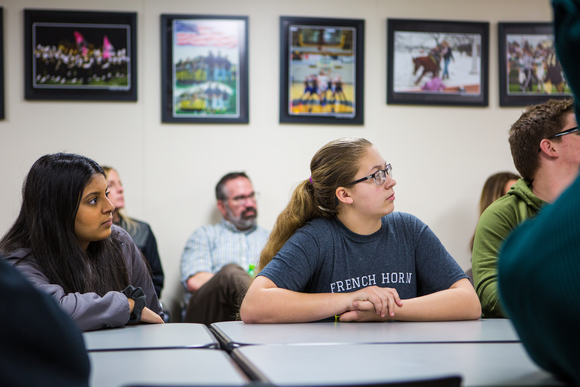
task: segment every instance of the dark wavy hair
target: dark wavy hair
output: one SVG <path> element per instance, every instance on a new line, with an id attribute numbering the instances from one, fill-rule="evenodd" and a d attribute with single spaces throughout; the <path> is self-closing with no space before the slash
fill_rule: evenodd
<path id="1" fill-rule="evenodd" d="M 23 184 L 21 210 L 13 226 L 0 241 L 0 251 L 9 256 L 14 250 L 22 248 L 29 251 L 22 260 L 29 261 L 38 266 L 51 283 L 60 285 L 66 293 L 77 292 L 81 293 L 94 292 L 102 296 L 109 291 L 119 291 L 129 285 L 128 273 L 120 248 L 120 242 L 116 237 L 116 233 L 101 241 L 90 242 L 86 252 L 80 247 L 75 231 L 75 220 L 83 191 L 93 176 L 105 173 L 95 161 L 81 155 L 62 153 L 44 155 L 34 163 Z"/>

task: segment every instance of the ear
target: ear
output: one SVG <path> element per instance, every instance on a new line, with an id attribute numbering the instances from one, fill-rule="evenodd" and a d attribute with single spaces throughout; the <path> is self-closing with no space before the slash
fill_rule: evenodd
<path id="1" fill-rule="evenodd" d="M 349 190 L 343 187 L 340 187 L 336 189 L 335 194 L 339 201 L 340 202 L 347 204 L 351 204 L 353 203 L 353 199 L 351 195 Z"/>
<path id="2" fill-rule="evenodd" d="M 540 144 L 540 151 L 546 155 L 547 156 L 552 158 L 557 157 L 558 157 L 558 150 L 556 149 L 557 143 L 555 143 L 548 139 L 543 139 Z"/>
<path id="3" fill-rule="evenodd" d="M 217 203 L 217 207 L 219 211 L 222 215 L 223 217 L 227 219 L 227 214 L 224 201 L 222 200 L 218 200 Z"/>

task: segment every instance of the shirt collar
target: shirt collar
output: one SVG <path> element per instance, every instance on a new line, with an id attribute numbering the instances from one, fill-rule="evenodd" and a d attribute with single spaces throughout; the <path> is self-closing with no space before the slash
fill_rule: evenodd
<path id="1" fill-rule="evenodd" d="M 257 224 L 255 224 L 251 227 L 248 229 L 244 230 L 240 230 L 236 228 L 234 224 L 227 220 L 223 218 L 222 219 L 221 224 L 228 230 L 236 233 L 249 234 L 257 229 Z"/>

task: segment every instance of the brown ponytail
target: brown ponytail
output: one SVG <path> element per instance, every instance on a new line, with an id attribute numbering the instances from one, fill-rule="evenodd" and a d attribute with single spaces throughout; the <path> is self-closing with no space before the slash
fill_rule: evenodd
<path id="1" fill-rule="evenodd" d="M 320 217 L 330 217 L 335 215 L 339 210 L 335 192 L 338 187 L 345 186 L 354 179 L 359 167 L 359 161 L 372 144 L 367 139 L 352 137 L 347 137 L 330 142 L 320 149 L 313 157 L 310 165 L 311 177 L 301 182 L 295 189 L 287 206 L 278 217 L 271 233 L 269 239 L 261 253 L 257 271 L 260 272 L 272 259 L 293 234 L 297 230 L 313 219 Z"/>

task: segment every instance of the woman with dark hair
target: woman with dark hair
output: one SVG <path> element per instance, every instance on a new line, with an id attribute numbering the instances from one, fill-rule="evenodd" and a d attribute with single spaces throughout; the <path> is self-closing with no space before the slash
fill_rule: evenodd
<path id="1" fill-rule="evenodd" d="M 75 154 L 58 153 L 43 156 L 34 163 L 24 183 L 21 210 L 13 226 L 0 241 L 0 252 L 6 256 L 8 262 L 15 265 L 33 285 L 52 296 L 66 313 L 84 330 L 114 327 L 137 322 L 162 323 L 160 306 L 146 265 L 139 251 L 128 234 L 118 226 L 113 226 L 112 215 L 114 207 L 109 200 L 105 174 L 99 165 L 91 159 Z"/>
<path id="2" fill-rule="evenodd" d="M 393 188 L 396 183 L 392 176 L 392 168 L 369 141 L 361 138 L 344 138 L 328 143 L 315 154 L 310 164 L 311 176 L 299 184 L 285 210 L 279 215 L 269 239 L 261 254 L 257 276 L 248 290 L 241 307 L 240 314 L 244 322 L 249 323 L 316 321 L 336 316 L 341 321 L 386 321 L 391 320 L 424 321 L 478 319 L 481 313 L 479 301 L 473 287 L 461 269 L 428 226 L 412 215 L 393 211 L 395 197 Z"/>

